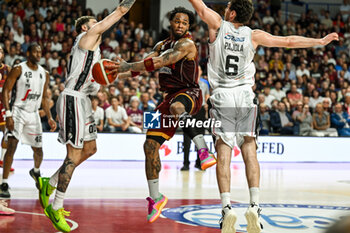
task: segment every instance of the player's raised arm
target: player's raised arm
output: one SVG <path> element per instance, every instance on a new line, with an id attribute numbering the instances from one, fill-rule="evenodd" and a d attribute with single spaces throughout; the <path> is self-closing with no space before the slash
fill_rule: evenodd
<path id="1" fill-rule="evenodd" d="M 338 41 L 339 39 L 338 35 L 337 33 L 333 33 L 329 34 L 323 38 L 316 39 L 314 38 L 310 38 L 299 36 L 275 36 L 261 30 L 253 30 L 252 35 L 252 41 L 255 48 L 259 46 L 259 45 L 267 47 L 276 47 L 299 48 L 305 48 L 322 45 L 324 46 L 328 44 L 334 40 Z"/>
<path id="2" fill-rule="evenodd" d="M 114 66 L 106 67 L 110 69 L 115 69 L 110 73 L 123 73 L 128 71 L 139 72 L 147 70 L 148 71 L 152 71 L 171 64 L 174 64 L 183 58 L 189 55 L 194 58 L 196 54 L 196 49 L 195 45 L 193 41 L 187 38 L 184 38 L 177 41 L 173 48 L 167 50 L 159 56 L 155 57 L 150 57 L 140 62 L 128 63 L 124 61 L 116 62 Z"/>
<path id="3" fill-rule="evenodd" d="M 90 49 L 89 43 L 90 44 L 95 42 L 100 38 L 101 34 L 108 30 L 108 29 L 116 23 L 129 11 L 136 0 L 123 0 L 117 8 L 110 14 L 105 18 L 99 22 L 93 25 L 90 30 L 88 25 L 85 26 L 89 28 L 88 29 L 87 33 L 81 40 L 79 46 L 86 49 Z M 84 44 L 88 44 L 85 47 Z"/>
<path id="4" fill-rule="evenodd" d="M 221 26 L 222 18 L 218 13 L 211 9 L 207 7 L 203 1 L 201 0 L 189 0 L 195 10 L 203 21 L 207 24 L 209 28 L 209 34 L 211 43 L 215 40 L 217 31 L 220 27 Z"/>

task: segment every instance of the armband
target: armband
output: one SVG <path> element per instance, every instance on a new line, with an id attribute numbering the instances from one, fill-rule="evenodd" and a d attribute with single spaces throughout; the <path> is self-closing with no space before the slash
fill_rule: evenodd
<path id="1" fill-rule="evenodd" d="M 147 71 L 150 72 L 154 71 L 155 69 L 153 61 L 153 58 L 148 58 L 144 60 L 144 65 Z"/>

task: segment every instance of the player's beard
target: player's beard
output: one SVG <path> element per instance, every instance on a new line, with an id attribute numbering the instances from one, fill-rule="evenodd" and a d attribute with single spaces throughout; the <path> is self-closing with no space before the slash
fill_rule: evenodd
<path id="1" fill-rule="evenodd" d="M 181 35 L 176 33 L 174 29 L 172 29 L 172 33 L 176 41 L 177 40 L 178 40 L 182 38 L 187 32 L 187 30 L 183 33 Z"/>

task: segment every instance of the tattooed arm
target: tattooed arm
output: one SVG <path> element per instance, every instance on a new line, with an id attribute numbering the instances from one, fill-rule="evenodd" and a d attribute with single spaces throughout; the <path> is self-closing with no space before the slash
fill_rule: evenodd
<path id="1" fill-rule="evenodd" d="M 190 58 L 190 59 L 195 57 L 197 52 L 196 47 L 193 41 L 189 39 L 185 38 L 178 40 L 174 46 L 174 48 L 166 50 L 166 51 L 159 56 L 155 57 L 153 57 L 153 62 L 155 70 L 156 69 L 173 64 L 185 57 Z M 123 61 L 118 65 L 117 66 L 117 72 L 119 73 L 123 73 L 129 71 L 140 72 L 146 70 L 144 63 L 144 61 L 129 63 Z"/>
<path id="2" fill-rule="evenodd" d="M 137 0 L 123 0 L 117 8 L 110 14 L 105 18 L 93 26 L 87 31 L 86 35 L 84 35 L 80 41 L 79 46 L 80 47 L 84 49 L 87 49 L 92 50 L 96 47 L 96 43 L 100 41 L 101 35 L 121 19 L 130 9 L 135 2 Z"/>

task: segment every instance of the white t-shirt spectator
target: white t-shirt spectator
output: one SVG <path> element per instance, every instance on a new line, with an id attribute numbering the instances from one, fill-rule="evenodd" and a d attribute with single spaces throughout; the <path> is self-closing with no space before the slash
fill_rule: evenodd
<path id="1" fill-rule="evenodd" d="M 62 50 L 62 46 L 60 42 L 59 44 L 59 42 L 55 44 L 56 43 L 52 42 L 51 51 L 61 51 Z"/>
<path id="2" fill-rule="evenodd" d="M 51 59 L 50 57 L 48 61 L 50 68 L 50 69 L 57 68 L 59 65 L 59 59 L 55 59 L 51 57 Z"/>
<path id="3" fill-rule="evenodd" d="M 297 69 L 296 74 L 296 76 L 300 76 L 301 77 L 305 74 L 309 77 L 310 77 L 310 73 L 308 69 L 300 70 L 302 69 Z"/>
<path id="4" fill-rule="evenodd" d="M 20 36 L 18 33 L 14 33 L 14 41 L 18 42 L 18 43 L 22 44 L 26 41 L 25 40 L 23 32 Z"/>
<path id="5" fill-rule="evenodd" d="M 320 96 L 316 99 L 313 97 L 310 98 L 309 103 L 309 107 L 313 109 L 315 109 L 315 108 L 318 103 L 322 103 L 323 101 L 323 97 Z"/>
<path id="6" fill-rule="evenodd" d="M 110 45 L 113 49 L 114 50 L 118 45 L 119 47 L 119 42 L 116 40 L 111 40 L 109 43 L 109 47 Z"/>
<path id="7" fill-rule="evenodd" d="M 343 21 L 346 21 L 349 15 L 350 14 L 346 13 L 344 12 L 349 12 L 350 10 L 350 5 L 348 4 L 344 5 L 343 3 L 340 7 L 340 12 L 342 12 L 342 17 Z"/>
<path id="8" fill-rule="evenodd" d="M 282 101 L 280 100 L 284 97 L 286 97 L 286 93 L 282 90 L 277 91 L 276 89 L 272 89 L 270 92 L 270 95 L 274 96 L 277 100 Z"/>
<path id="9" fill-rule="evenodd" d="M 95 123 L 97 125 L 99 125 L 102 119 L 103 120 L 104 118 L 104 112 L 103 108 L 102 108 L 98 106 L 97 107 L 97 108 L 95 112 L 93 111 Z"/>
<path id="10" fill-rule="evenodd" d="M 271 94 L 267 96 L 265 94 L 265 102 L 264 102 L 270 109 L 271 107 L 271 102 L 275 99 L 277 99 L 272 95 Z"/>
<path id="11" fill-rule="evenodd" d="M 271 24 L 272 25 L 275 21 L 273 17 L 271 16 L 267 16 L 263 17 L 263 21 L 262 19 L 264 25 L 269 24 Z"/>
<path id="12" fill-rule="evenodd" d="M 128 118 L 126 111 L 123 107 L 119 106 L 118 107 L 117 111 L 114 110 L 112 106 L 111 106 L 106 109 L 106 116 L 107 120 L 109 118 L 116 124 L 123 124 Z"/>

